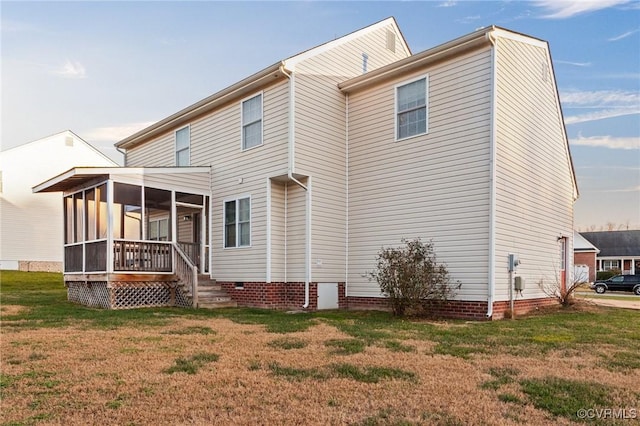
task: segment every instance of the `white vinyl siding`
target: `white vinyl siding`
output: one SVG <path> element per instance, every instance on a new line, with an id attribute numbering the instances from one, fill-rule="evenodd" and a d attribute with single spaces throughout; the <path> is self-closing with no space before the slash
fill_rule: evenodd
<path id="1" fill-rule="evenodd" d="M 463 283 L 457 298 L 464 300 L 487 300 L 490 193 L 490 148 L 491 66 L 490 50 L 486 48 L 414 72 L 414 79 L 429 74 L 429 133 L 396 143 L 395 110 L 395 86 L 411 80 L 410 74 L 399 81 L 391 81 L 349 96 L 349 278 L 346 296 L 377 297 L 381 295 L 377 283 L 369 281 L 364 275 L 374 268 L 376 255 L 381 248 L 401 245 L 401 238 L 433 240 L 438 261 L 446 263 L 453 279 Z"/>
<path id="2" fill-rule="evenodd" d="M 525 283 L 524 298 L 549 297 L 540 289 L 539 284 L 552 285 L 557 282 L 561 268 L 558 238 L 573 235 L 573 185 L 570 162 L 554 80 L 550 74 L 541 75 L 540 69 L 551 69 L 548 49 L 539 45 L 499 37 L 498 42 L 497 84 L 498 96 L 496 170 L 496 300 L 508 300 L 508 274 L 503 261 L 509 253 L 517 254 L 522 262 L 517 273 L 524 278 Z M 567 256 L 566 271 L 573 271 L 573 256 Z M 568 237 L 566 251 L 573 253 L 573 239 Z"/>
<path id="3" fill-rule="evenodd" d="M 266 197 L 265 176 L 287 175 L 288 92 L 288 80 L 282 79 L 263 89 L 263 148 L 241 151 L 241 102 L 237 100 L 224 105 L 212 112 L 190 122 L 191 143 L 191 166 L 209 166 L 212 172 L 205 183 L 211 192 L 212 213 L 211 220 L 212 246 L 212 276 L 219 281 L 264 282 L 266 274 Z M 238 250 L 224 250 L 224 200 L 236 198 L 240 194 L 251 194 L 251 246 Z M 128 166 L 173 166 L 173 131 L 127 151 Z M 173 185 L 182 185 L 178 182 Z"/>
<path id="4" fill-rule="evenodd" d="M 401 42 L 401 34 L 397 33 L 394 52 L 387 48 L 387 31 L 397 32 L 394 26 L 388 25 L 366 33 L 332 49 L 307 59 L 297 64 L 294 71 L 295 95 L 295 173 L 312 177 L 311 238 L 311 279 L 315 282 L 344 282 L 346 274 L 346 202 L 347 192 L 346 149 L 346 106 L 345 95 L 337 87 L 337 83 L 362 74 L 362 54 L 366 52 L 368 72 L 406 57 L 410 54 Z M 298 246 L 303 252 L 294 252 L 288 247 L 288 268 L 298 271 L 295 276 L 304 278 L 304 246 Z M 291 265 L 291 256 L 300 257 L 301 265 Z M 301 197 L 296 201 L 302 203 L 304 194 L 295 189 L 295 193 Z M 304 220 L 304 215 L 298 215 L 296 221 Z M 304 226 L 304 222 L 298 222 L 300 226 Z"/>
<path id="5" fill-rule="evenodd" d="M 61 133 L 0 152 L 0 170 L 2 170 L 3 190 L 0 196 L 0 262 L 17 266 L 19 261 L 52 262 L 52 269 L 60 270 L 63 257 L 63 201 L 60 193 L 33 193 L 31 188 L 78 165 L 102 167 L 113 167 L 117 165 L 71 132 L 66 131 Z M 69 137 L 74 141 L 71 145 L 67 143 Z"/>
<path id="6" fill-rule="evenodd" d="M 424 76 L 414 81 L 396 86 L 396 138 L 399 140 L 427 133 L 428 129 L 428 76 Z"/>
<path id="7" fill-rule="evenodd" d="M 189 126 L 187 126 L 181 129 L 180 129 L 175 132 L 175 150 L 176 154 L 175 156 L 176 160 L 175 165 L 178 166 L 190 166 L 190 131 Z"/>
<path id="8" fill-rule="evenodd" d="M 263 143 L 262 137 L 263 121 L 263 117 L 262 112 L 263 108 L 262 103 L 262 94 L 260 94 L 242 102 L 242 149 L 244 150 L 259 146 Z"/>

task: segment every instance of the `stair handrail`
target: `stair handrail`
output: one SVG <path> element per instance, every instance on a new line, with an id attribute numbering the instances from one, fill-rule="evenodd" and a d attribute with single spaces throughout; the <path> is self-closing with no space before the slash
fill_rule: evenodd
<path id="1" fill-rule="evenodd" d="M 192 298 L 192 307 L 198 307 L 198 271 L 196 266 L 189 258 L 179 246 L 176 242 L 172 242 L 173 252 L 177 254 L 174 258 L 174 270 L 179 279 L 190 287 Z"/>

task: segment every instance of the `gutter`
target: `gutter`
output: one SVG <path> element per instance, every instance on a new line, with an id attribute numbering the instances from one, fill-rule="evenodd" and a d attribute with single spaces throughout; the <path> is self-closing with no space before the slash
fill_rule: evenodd
<path id="1" fill-rule="evenodd" d="M 303 309 L 307 309 L 310 304 L 310 289 L 311 271 L 310 267 L 311 241 L 311 198 L 310 187 L 306 186 L 294 176 L 295 164 L 295 156 L 294 154 L 295 146 L 295 78 L 292 72 L 287 72 L 283 61 L 278 68 L 280 72 L 289 79 L 289 104 L 288 127 L 288 168 L 287 175 L 288 179 L 304 189 L 306 193 L 306 216 L 305 221 L 306 235 L 305 278 L 305 292 Z"/>
<path id="2" fill-rule="evenodd" d="M 491 106 L 490 154 L 490 201 L 489 224 L 489 245 L 488 268 L 488 296 L 486 317 L 491 320 L 493 313 L 493 306 L 495 298 L 495 278 L 496 240 L 495 236 L 496 208 L 496 183 L 497 131 L 497 61 L 498 57 L 497 46 L 497 39 L 494 35 L 492 30 L 486 33 L 486 39 L 492 46 L 492 71 Z"/>
<path id="3" fill-rule="evenodd" d="M 222 105 L 256 90 L 269 82 L 281 77 L 282 62 L 278 62 L 232 85 L 192 105 L 187 107 L 156 123 L 130 136 L 115 144 L 116 147 L 126 149 L 131 148 L 148 139 L 157 136 L 166 132 L 173 128 L 189 122 L 195 118 Z"/>

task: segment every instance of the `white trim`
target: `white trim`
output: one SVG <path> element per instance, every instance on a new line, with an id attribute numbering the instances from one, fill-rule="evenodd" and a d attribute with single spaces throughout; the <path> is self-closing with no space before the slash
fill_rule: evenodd
<path id="1" fill-rule="evenodd" d="M 225 198 L 222 203 L 222 222 L 223 226 L 222 239 L 222 244 L 223 250 L 246 249 L 252 247 L 252 225 L 253 221 L 252 200 L 251 193 L 237 196 Z M 249 244 L 247 245 L 239 246 L 239 233 L 238 218 L 239 212 L 238 205 L 238 201 L 244 199 L 249 199 L 249 214 L 250 212 L 249 223 L 250 230 L 249 237 Z M 236 245 L 231 247 L 226 247 L 226 202 L 236 201 L 236 217 L 235 221 L 236 227 Z"/>
<path id="2" fill-rule="evenodd" d="M 490 32 L 491 33 L 498 37 L 532 45 L 537 47 L 546 48 L 547 44 L 545 41 L 533 38 L 525 35 L 494 27 Z"/>
<path id="3" fill-rule="evenodd" d="M 271 283 L 272 264 L 272 216 L 271 218 L 272 210 L 272 181 L 269 177 L 265 180 L 267 185 L 266 192 L 266 251 L 266 272 L 265 283 Z"/>
<path id="4" fill-rule="evenodd" d="M 113 253 L 114 239 L 113 235 L 114 221 L 114 212 L 113 208 L 114 198 L 114 183 L 110 178 L 107 182 L 107 249 L 107 273 L 114 273 L 113 264 Z"/>
<path id="5" fill-rule="evenodd" d="M 348 293 L 349 263 L 349 93 L 345 93 L 345 168 L 345 273 L 344 296 L 346 297 Z"/>
<path id="6" fill-rule="evenodd" d="M 191 164 L 191 124 L 186 125 L 174 130 L 174 163 L 176 167 L 189 167 Z M 178 165 L 178 156 L 177 137 L 177 133 L 186 129 L 187 129 L 188 139 L 188 147 L 187 149 L 189 154 L 188 159 L 188 163 L 186 166 L 182 166 Z M 185 149 L 179 150 L 184 151 Z"/>
<path id="7" fill-rule="evenodd" d="M 324 53 L 344 44 L 352 41 L 369 33 L 388 26 L 392 25 L 395 31 L 397 32 L 405 50 L 410 53 L 409 49 L 404 38 L 399 30 L 393 17 L 389 17 L 389 18 L 341 37 L 311 49 L 289 58 L 283 61 L 287 69 L 294 71 L 297 64 L 313 57 Z"/>
<path id="8" fill-rule="evenodd" d="M 425 135 L 429 133 L 429 74 L 427 73 L 394 85 L 394 142 L 402 141 L 416 137 Z M 398 119 L 398 89 L 400 88 L 419 81 L 425 79 L 425 114 L 426 118 L 425 128 L 425 132 L 419 133 L 409 136 L 403 138 L 399 138 Z"/>
<path id="9" fill-rule="evenodd" d="M 244 152 L 264 145 L 264 91 L 261 90 L 250 96 L 244 98 L 240 100 L 240 137 L 241 151 Z M 244 129 L 245 125 L 244 120 L 244 108 L 243 110 L 244 103 L 257 97 L 260 96 L 261 113 L 260 120 L 260 144 L 246 148 L 244 146 Z"/>
<path id="10" fill-rule="evenodd" d="M 491 117 L 489 150 L 490 148 L 490 162 L 489 166 L 490 184 L 489 239 L 488 266 L 487 311 L 486 317 L 491 318 L 493 315 L 493 306 L 495 299 L 496 254 L 496 223 L 497 187 L 496 183 L 497 173 L 497 110 L 498 99 L 497 98 L 497 69 L 498 51 L 497 40 L 489 39 L 492 43 L 491 52 L 492 56 L 491 67 L 491 102 L 490 111 Z M 509 281 L 509 286 L 511 289 L 511 284 Z"/>

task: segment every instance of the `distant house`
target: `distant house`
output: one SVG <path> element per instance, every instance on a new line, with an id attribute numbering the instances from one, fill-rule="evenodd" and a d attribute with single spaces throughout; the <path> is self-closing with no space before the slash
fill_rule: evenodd
<path id="1" fill-rule="evenodd" d="M 35 271 L 62 271 L 63 255 L 63 211 L 60 197 L 54 194 L 33 194 L 32 187 L 46 179 L 63 172 L 75 165 L 96 166 L 117 166 L 117 164 L 69 130 L 0 152 L 0 224 L 1 230 L 0 257 L 0 269 Z"/>
<path id="2" fill-rule="evenodd" d="M 614 269 L 618 269 L 624 274 L 640 274 L 640 230 L 630 230 L 626 231 L 611 231 L 589 232 L 581 232 L 580 234 L 593 245 L 599 249 L 596 260 L 597 264 L 597 271 L 604 271 Z"/>
<path id="3" fill-rule="evenodd" d="M 403 238 L 433 240 L 439 261 L 446 263 L 453 279 L 462 282 L 461 291 L 444 309 L 450 315 L 479 319 L 503 317 L 512 300 L 517 311 L 555 302 L 541 287 L 549 282 L 565 287 L 573 264 L 573 206 L 578 194 L 548 43 L 544 41 L 492 25 L 415 55 L 411 53 L 394 18 L 390 18 L 271 65 L 119 142 L 116 147 L 126 151 L 126 167 L 119 170 L 74 168 L 33 188 L 36 192 L 63 192 L 67 214 L 65 279 L 70 299 L 107 308 L 163 305 L 200 306 L 199 273 L 241 306 L 312 309 L 386 307 L 378 285 L 366 278 L 381 247 L 398 246 Z M 514 272 L 526 282 L 522 291 L 511 291 L 513 276 L 508 269 L 508 254 L 517 255 L 522 263 Z M 73 230 L 81 220 L 76 205 L 93 212 L 87 230 Z"/>
<path id="4" fill-rule="evenodd" d="M 596 278 L 597 265 L 596 258 L 600 250 L 586 239 L 578 232 L 574 230 L 574 280 L 594 282 Z"/>

